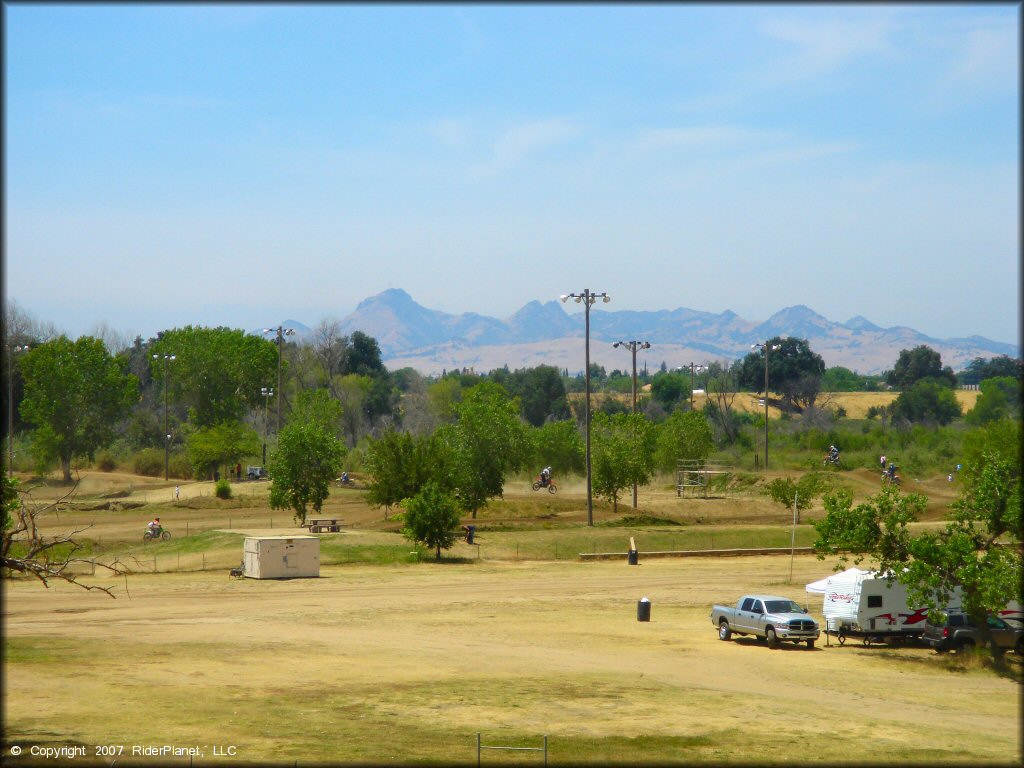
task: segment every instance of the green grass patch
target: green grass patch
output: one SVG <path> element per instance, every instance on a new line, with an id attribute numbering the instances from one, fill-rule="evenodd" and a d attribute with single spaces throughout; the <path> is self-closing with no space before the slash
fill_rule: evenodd
<path id="1" fill-rule="evenodd" d="M 643 513 L 642 514 L 628 515 L 620 519 L 608 521 L 598 524 L 604 527 L 625 527 L 648 526 L 680 526 L 685 524 L 678 521 L 666 518 L 661 518 Z"/>

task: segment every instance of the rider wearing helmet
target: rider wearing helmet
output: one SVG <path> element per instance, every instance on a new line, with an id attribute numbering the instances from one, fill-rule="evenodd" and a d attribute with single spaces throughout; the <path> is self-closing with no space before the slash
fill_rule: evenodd
<path id="1" fill-rule="evenodd" d="M 834 462 L 838 461 L 839 457 L 839 450 L 834 444 L 830 444 L 828 455 L 830 460 Z"/>
<path id="2" fill-rule="evenodd" d="M 546 487 L 550 484 L 551 470 L 550 466 L 543 468 L 540 474 L 541 487 Z"/>

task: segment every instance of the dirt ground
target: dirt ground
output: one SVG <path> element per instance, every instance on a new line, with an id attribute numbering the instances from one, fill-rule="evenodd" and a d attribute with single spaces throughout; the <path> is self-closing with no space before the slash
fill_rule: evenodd
<path id="1" fill-rule="evenodd" d="M 4 741 L 27 750 L 33 745 L 106 744 L 198 745 L 204 750 L 196 765 L 215 763 L 212 747 L 230 745 L 242 762 L 474 762 L 477 731 L 493 744 L 537 743 L 547 734 L 551 763 L 765 762 L 798 752 L 806 762 L 891 764 L 905 762 L 1019 763 L 1020 683 L 980 669 L 956 669 L 928 649 L 824 645 L 770 649 L 748 639 L 720 642 L 708 618 L 711 603 L 734 600 L 747 590 L 781 593 L 821 611 L 802 586 L 829 573 L 829 567 L 812 557 L 797 557 L 790 582 L 790 557 L 738 557 L 721 559 L 649 560 L 632 567 L 620 562 L 325 567 L 319 579 L 280 581 L 232 580 L 213 573 L 131 576 L 128 598 L 110 599 L 60 584 L 48 590 L 26 583 L 7 584 L 4 593 Z M 637 601 L 651 599 L 651 622 L 637 622 Z"/>

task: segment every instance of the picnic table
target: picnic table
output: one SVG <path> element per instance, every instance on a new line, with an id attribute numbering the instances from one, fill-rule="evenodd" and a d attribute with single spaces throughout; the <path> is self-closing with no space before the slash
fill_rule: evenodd
<path id="1" fill-rule="evenodd" d="M 304 525 L 312 533 L 316 533 L 325 531 L 332 532 L 338 532 L 343 521 L 336 518 L 309 518 Z"/>

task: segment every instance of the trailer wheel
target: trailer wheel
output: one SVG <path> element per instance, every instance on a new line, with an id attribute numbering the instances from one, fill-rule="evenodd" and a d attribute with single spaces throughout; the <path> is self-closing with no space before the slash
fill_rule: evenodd
<path id="1" fill-rule="evenodd" d="M 777 637 L 774 628 L 769 626 L 766 631 L 766 639 L 767 643 L 770 648 L 776 648 L 778 644 Z"/>
<path id="2" fill-rule="evenodd" d="M 838 634 L 838 642 L 840 646 L 844 645 L 846 641 L 846 635 L 843 631 Z"/>
<path id="3" fill-rule="evenodd" d="M 870 642 L 870 636 L 865 636 L 862 641 L 863 645 L 865 647 L 869 646 Z"/>
<path id="4" fill-rule="evenodd" d="M 727 621 L 721 620 L 719 626 L 719 640 L 726 641 L 730 640 L 732 633 Z"/>

